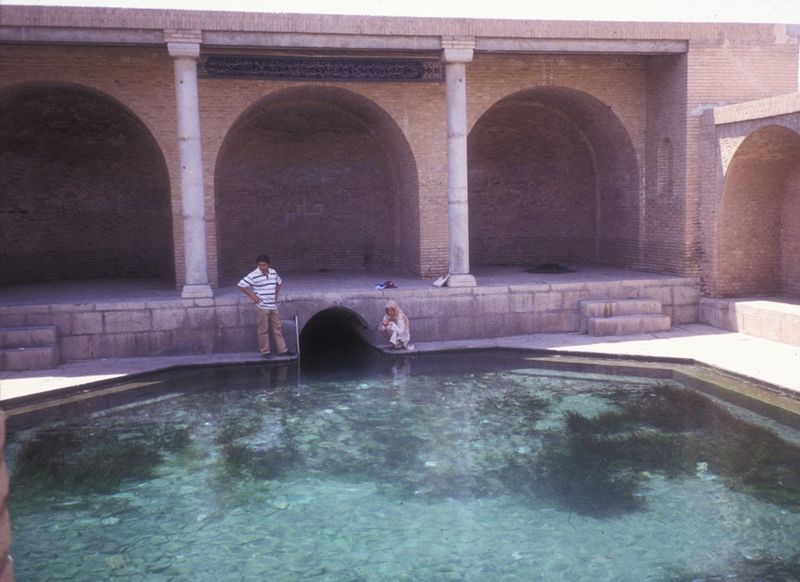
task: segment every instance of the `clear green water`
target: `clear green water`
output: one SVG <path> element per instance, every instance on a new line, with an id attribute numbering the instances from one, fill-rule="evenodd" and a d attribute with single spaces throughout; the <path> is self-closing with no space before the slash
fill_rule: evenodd
<path id="1" fill-rule="evenodd" d="M 470 354 L 374 361 L 357 371 L 297 375 L 295 369 L 255 367 L 206 369 L 152 378 L 165 393 L 107 411 L 74 416 L 12 434 L 6 451 L 12 476 L 11 506 L 16 580 L 723 580 L 791 580 L 800 578 L 800 433 L 698 393 L 669 380 L 532 369 L 516 356 Z"/>

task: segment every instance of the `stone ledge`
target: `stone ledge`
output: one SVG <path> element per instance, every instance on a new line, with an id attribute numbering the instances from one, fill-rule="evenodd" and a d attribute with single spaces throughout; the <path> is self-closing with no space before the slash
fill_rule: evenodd
<path id="1" fill-rule="evenodd" d="M 296 315 L 302 328 L 316 314 L 331 308 L 350 310 L 371 329 L 380 321 L 386 299 L 397 299 L 412 321 L 415 341 L 434 341 L 542 333 L 578 332 L 580 328 L 579 301 L 593 298 L 618 301 L 647 297 L 662 300 L 663 313 L 682 323 L 697 321 L 698 304 L 691 301 L 698 296 L 684 278 L 669 278 L 656 287 L 652 279 L 628 280 L 628 287 L 619 280 L 576 281 L 554 285 L 538 283 L 449 289 L 429 287 L 387 290 L 354 290 L 295 293 L 283 296 L 279 306 L 283 320 L 291 321 Z M 4 326 L 13 323 L 58 325 L 60 354 L 65 361 L 110 357 L 154 356 L 160 354 L 225 353 L 255 349 L 255 320 L 251 303 L 243 296 L 228 294 L 204 308 L 193 302 L 169 298 L 111 302 L 85 305 L 75 313 L 42 311 L 40 306 L 18 307 L 13 314 L 0 312 L 0 321 Z M 671 304 L 674 289 L 679 289 L 689 303 L 676 307 Z"/>
<path id="2" fill-rule="evenodd" d="M 699 317 L 702 322 L 725 330 L 737 332 L 794 346 L 800 346 L 800 304 L 790 300 L 785 301 L 762 299 L 717 299 L 701 298 L 699 302 Z"/>
<path id="3" fill-rule="evenodd" d="M 669 316 L 663 315 L 650 314 L 648 315 L 624 315 L 608 317 L 590 317 L 587 322 L 587 334 L 594 336 L 608 336 L 629 335 L 664 331 L 668 331 L 672 325 Z"/>
<path id="4" fill-rule="evenodd" d="M 24 326 L 4 327 L 0 328 L 0 348 L 21 348 L 42 347 L 51 346 L 55 344 L 58 338 L 56 326 L 52 325 L 46 325 L 42 326 Z"/>
<path id="5" fill-rule="evenodd" d="M 12 370 L 16 371 L 25 370 L 48 369 L 57 366 L 59 362 L 59 351 L 57 346 L 45 346 L 41 347 L 15 348 L 0 349 L 0 370 Z"/>
<path id="6" fill-rule="evenodd" d="M 720 125 L 791 114 L 800 113 L 800 93 L 796 92 L 768 98 L 713 108 L 714 124 Z"/>

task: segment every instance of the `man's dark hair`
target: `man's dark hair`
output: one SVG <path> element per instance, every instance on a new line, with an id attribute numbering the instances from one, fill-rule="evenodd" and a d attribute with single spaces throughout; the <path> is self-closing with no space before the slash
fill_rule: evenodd
<path id="1" fill-rule="evenodd" d="M 268 264 L 266 265 L 270 265 L 271 263 L 269 256 L 266 254 L 259 254 L 256 261 L 257 263 L 264 262 Z"/>

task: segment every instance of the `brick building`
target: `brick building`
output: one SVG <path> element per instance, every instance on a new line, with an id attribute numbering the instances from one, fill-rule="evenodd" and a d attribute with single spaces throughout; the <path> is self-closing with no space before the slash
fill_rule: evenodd
<path id="1" fill-rule="evenodd" d="M 790 259 L 798 245 L 798 159 L 796 107 L 784 111 L 787 120 L 754 132 L 730 166 L 738 185 L 727 186 L 746 201 L 723 210 L 731 214 L 714 238 L 701 236 L 702 174 L 717 170 L 700 166 L 702 113 L 711 108 L 790 93 L 797 88 L 798 43 L 785 26 L 496 21 L 56 8 L 7 7 L 2 12 L 1 79 L 3 283 L 67 277 L 156 276 L 187 284 L 187 261 L 200 261 L 191 284 L 214 286 L 243 272 L 256 249 L 269 248 L 284 269 L 396 269 L 425 277 L 448 271 L 452 251 L 468 252 L 468 265 L 561 261 L 610 264 L 678 274 L 699 274 L 706 254 L 720 255 L 705 276 L 713 293 L 772 291 L 800 294 L 798 266 Z M 176 72 L 184 62 L 200 64 L 196 98 L 178 95 L 201 134 L 187 137 L 177 129 Z M 746 228 L 755 236 L 770 231 L 770 260 L 754 249 L 748 259 L 724 250 L 727 231 Z M 746 183 L 757 166 L 772 178 L 762 201 L 749 196 Z M 732 271 L 753 270 L 748 260 L 764 266 L 749 282 L 731 283 Z M 447 71 L 456 70 L 455 89 L 466 87 L 463 103 L 447 96 Z M 465 125 L 466 145 L 447 126 L 449 114 Z M 467 188 L 468 215 L 453 217 L 465 205 L 449 182 Z M 180 145 L 198 138 L 200 148 L 181 161 Z M 778 241 L 775 221 L 780 215 L 792 218 Z M 450 245 L 449 226 L 469 241 Z M 750 203 L 771 208 L 756 215 L 745 210 Z M 204 203 L 187 211 L 188 198 L 200 195 Z M 448 146 L 455 150 L 448 170 Z"/>
<path id="2" fill-rule="evenodd" d="M 186 299 L 208 297 L 251 267 L 254 255 L 266 249 L 283 271 L 357 270 L 401 272 L 424 278 L 450 273 L 450 286 L 474 286 L 473 269 L 488 265 L 594 264 L 698 278 L 705 296 L 800 295 L 800 118 L 797 27 L 791 25 L 506 21 L 6 6 L 0 13 L 0 285 L 70 279 L 150 277 L 178 287 Z"/>

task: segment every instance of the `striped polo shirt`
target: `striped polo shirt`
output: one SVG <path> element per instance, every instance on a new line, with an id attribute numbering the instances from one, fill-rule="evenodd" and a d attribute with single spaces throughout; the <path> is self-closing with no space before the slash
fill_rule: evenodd
<path id="1" fill-rule="evenodd" d="M 282 284 L 282 280 L 276 271 L 270 267 L 267 275 L 263 274 L 261 270 L 257 268 L 239 281 L 238 286 L 244 288 L 251 288 L 262 301 L 258 305 L 261 309 L 270 310 L 277 310 L 276 297 L 277 286 Z"/>

